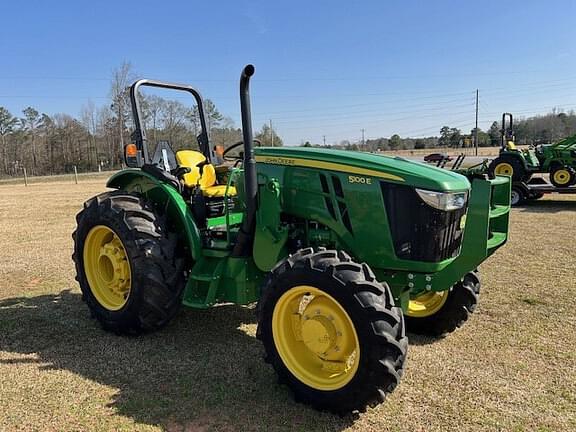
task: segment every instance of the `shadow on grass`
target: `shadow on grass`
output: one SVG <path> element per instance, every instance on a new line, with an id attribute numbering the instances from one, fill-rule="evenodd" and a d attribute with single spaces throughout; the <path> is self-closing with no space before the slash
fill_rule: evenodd
<path id="1" fill-rule="evenodd" d="M 409 339 L 409 344 L 416 346 L 424 346 L 433 344 L 445 338 L 446 335 L 436 337 L 421 335 L 409 332 L 408 331 L 407 335 Z"/>
<path id="2" fill-rule="evenodd" d="M 518 210 L 522 212 L 533 213 L 554 213 L 569 210 L 576 211 L 576 200 L 531 200 L 533 201 L 528 201 L 518 206 Z"/>
<path id="3" fill-rule="evenodd" d="M 39 360 L 13 359 L 3 362 L 12 364 L 38 362 L 41 367 L 67 370 L 93 381 L 119 389 L 117 395 L 111 406 L 121 415 L 131 417 L 138 423 L 163 426 L 171 430 L 195 430 L 199 428 L 226 430 L 289 430 L 300 429 L 337 431 L 349 426 L 354 420 L 353 416 L 342 418 L 325 413 L 320 413 L 293 401 L 290 393 L 286 387 L 278 385 L 272 368 L 263 362 L 260 342 L 244 331 L 246 324 L 255 323 L 254 310 L 233 306 L 223 306 L 204 311 L 184 310 L 165 330 L 138 337 L 119 337 L 102 331 L 95 320 L 90 319 L 88 310 L 78 294 L 66 290 L 58 294 L 0 300 L 0 346 L 3 351 L 22 354 L 36 353 Z"/>

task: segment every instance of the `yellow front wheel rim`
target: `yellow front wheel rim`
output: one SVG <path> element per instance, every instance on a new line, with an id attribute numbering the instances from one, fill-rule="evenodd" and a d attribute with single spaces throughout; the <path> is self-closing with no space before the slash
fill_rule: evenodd
<path id="1" fill-rule="evenodd" d="M 303 383 L 314 389 L 328 391 L 341 389 L 354 377 L 358 369 L 360 358 L 360 345 L 354 325 L 348 314 L 336 299 L 320 289 L 309 286 L 297 286 L 290 289 L 282 295 L 275 305 L 272 318 L 272 332 L 275 346 L 284 364 L 293 375 Z"/>
<path id="2" fill-rule="evenodd" d="M 495 170 L 494 169 L 495 174 L 500 175 L 513 176 L 514 170 L 511 164 L 505 162 L 501 162 L 496 165 Z"/>
<path id="3" fill-rule="evenodd" d="M 101 306 L 111 311 L 119 310 L 126 304 L 131 290 L 131 269 L 124 245 L 116 233 L 109 227 L 103 225 L 93 226 L 86 237 L 83 252 L 83 258 L 85 274 L 92 293 Z"/>
<path id="4" fill-rule="evenodd" d="M 553 175 L 553 178 L 556 184 L 563 185 L 565 185 L 569 183 L 571 178 L 570 174 L 568 170 L 562 169 L 558 169 L 560 170 L 555 171 Z"/>
<path id="5" fill-rule="evenodd" d="M 408 316 L 418 318 L 424 318 L 433 315 L 439 311 L 445 303 L 448 297 L 448 291 L 443 291 L 441 292 L 431 292 L 423 294 L 409 301 L 407 313 Z"/>

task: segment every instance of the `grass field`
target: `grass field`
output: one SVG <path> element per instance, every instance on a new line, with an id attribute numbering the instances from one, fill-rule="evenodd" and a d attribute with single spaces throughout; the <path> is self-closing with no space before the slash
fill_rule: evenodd
<path id="1" fill-rule="evenodd" d="M 463 328 L 440 341 L 412 336 L 407 371 L 401 384 L 385 403 L 358 416 L 338 417 L 294 403 L 287 388 L 278 385 L 272 369 L 262 361 L 261 345 L 255 338 L 255 322 L 253 309 L 225 306 L 206 311 L 184 310 L 168 328 L 155 334 L 137 338 L 116 337 L 101 330 L 81 300 L 71 259 L 74 217 L 85 199 L 105 189 L 102 179 L 83 179 L 79 186 L 67 181 L 35 184 L 30 187 L 0 184 L 0 430 L 53 431 L 81 430 L 258 431 L 345 431 L 576 431 L 576 198 L 553 196 L 512 211 L 511 242 L 481 267 L 484 284 L 479 309 Z"/>
<path id="2" fill-rule="evenodd" d="M 393 156 L 422 156 L 422 157 L 431 153 L 444 153 L 452 156 L 456 156 L 462 153 L 468 156 L 475 155 L 475 149 L 470 147 L 464 148 L 437 147 L 437 148 L 416 149 L 408 150 L 383 151 L 381 154 Z M 478 157 L 494 157 L 498 156 L 500 148 L 498 147 L 478 147 Z M 518 146 L 519 148 L 523 148 L 523 146 Z"/>

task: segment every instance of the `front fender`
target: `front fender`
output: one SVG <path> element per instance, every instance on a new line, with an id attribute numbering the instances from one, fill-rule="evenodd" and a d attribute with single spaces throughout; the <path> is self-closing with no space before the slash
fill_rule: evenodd
<path id="1" fill-rule="evenodd" d="M 198 261 L 201 256 L 201 241 L 199 231 L 194 219 L 192 212 L 180 193 L 172 186 L 139 169 L 126 169 L 115 174 L 107 181 L 106 187 L 142 195 L 150 202 L 167 213 L 170 219 L 176 226 L 178 234 L 183 233 L 185 237 L 191 257 L 194 261 Z"/>

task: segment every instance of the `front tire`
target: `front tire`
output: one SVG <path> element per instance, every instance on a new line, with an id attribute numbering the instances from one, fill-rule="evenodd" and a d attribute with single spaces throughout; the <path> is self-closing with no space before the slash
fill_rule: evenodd
<path id="1" fill-rule="evenodd" d="M 408 331 L 415 334 L 437 337 L 452 332 L 463 325 L 475 310 L 479 299 L 481 283 L 475 271 L 466 274 L 462 280 L 457 283 L 449 290 L 441 292 L 434 292 L 426 293 L 410 301 L 405 317 Z"/>
<path id="2" fill-rule="evenodd" d="M 372 405 L 383 401 L 386 394 L 394 390 L 402 375 L 408 346 L 401 309 L 395 306 L 389 287 L 378 282 L 367 265 L 354 263 L 347 254 L 339 251 L 309 248 L 300 251 L 282 261 L 273 269 L 263 286 L 261 299 L 258 305 L 258 338 L 263 342 L 267 360 L 277 372 L 279 379 L 290 387 L 298 401 L 310 404 L 316 408 L 341 413 L 365 409 L 367 405 Z"/>
<path id="3" fill-rule="evenodd" d="M 121 334 L 137 334 L 162 328 L 174 317 L 179 308 L 185 283 L 183 268 L 184 261 L 178 254 L 177 242 L 174 234 L 169 232 L 165 219 L 138 195 L 117 191 L 99 195 L 87 201 L 83 209 L 77 216 L 77 230 L 73 233 L 74 245 L 73 259 L 75 263 L 77 276 L 83 296 L 92 314 L 100 323 L 105 330 Z"/>
<path id="4" fill-rule="evenodd" d="M 573 168 L 569 167 L 561 166 L 557 166 L 550 171 L 550 181 L 555 187 L 562 188 L 570 187 L 572 185 L 576 182 L 576 174 Z"/>

